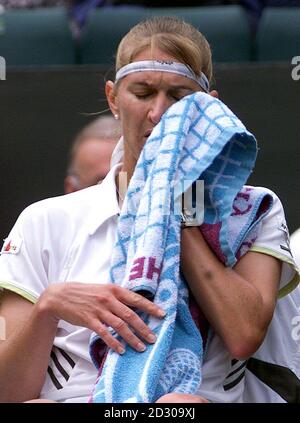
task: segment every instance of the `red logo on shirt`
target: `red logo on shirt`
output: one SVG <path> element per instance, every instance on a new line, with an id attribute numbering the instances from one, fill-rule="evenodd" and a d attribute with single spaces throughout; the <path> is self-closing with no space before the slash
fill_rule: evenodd
<path id="1" fill-rule="evenodd" d="M 6 246 L 4 250 L 5 251 L 7 252 L 10 251 L 11 245 L 11 241 L 9 241 L 9 242 Z"/>
<path id="2" fill-rule="evenodd" d="M 1 251 L 1 254 L 7 253 L 10 254 L 17 254 L 20 250 L 21 245 L 22 243 L 22 239 L 20 238 L 16 238 L 5 242 Z"/>

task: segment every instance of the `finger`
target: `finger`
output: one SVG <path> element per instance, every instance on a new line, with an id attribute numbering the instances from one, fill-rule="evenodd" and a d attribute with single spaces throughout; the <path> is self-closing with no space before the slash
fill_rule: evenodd
<path id="1" fill-rule="evenodd" d="M 134 349 L 140 352 L 145 351 L 146 347 L 144 343 L 136 336 L 125 321 L 111 313 L 102 313 L 101 318 L 105 323 L 113 328 L 124 340 L 127 343 Z"/>
<path id="2" fill-rule="evenodd" d="M 156 336 L 147 325 L 135 312 L 125 305 L 120 302 L 117 302 L 112 304 L 111 312 L 129 325 L 134 331 L 137 336 L 141 337 L 149 343 L 154 343 L 156 340 Z"/>
<path id="3" fill-rule="evenodd" d="M 92 330 L 99 335 L 104 343 L 110 348 L 116 352 L 122 355 L 125 351 L 125 349 L 121 342 L 119 342 L 99 320 L 95 320 L 95 322 L 91 325 L 90 329 Z"/>
<path id="4" fill-rule="evenodd" d="M 209 401 L 203 397 L 199 396 L 200 395 L 184 394 L 170 393 L 164 395 L 157 400 L 156 403 L 209 403 Z"/>
<path id="5" fill-rule="evenodd" d="M 120 289 L 117 296 L 119 300 L 126 304 L 130 306 L 138 309 L 156 317 L 161 318 L 165 316 L 165 311 L 157 305 L 142 296 L 137 293 L 128 290 L 124 288 L 118 287 Z"/>

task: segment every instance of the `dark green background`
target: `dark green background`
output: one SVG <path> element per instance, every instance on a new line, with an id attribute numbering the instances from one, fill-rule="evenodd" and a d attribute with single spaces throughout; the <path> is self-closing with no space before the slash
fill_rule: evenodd
<path id="1" fill-rule="evenodd" d="M 47 197 L 63 194 L 63 181 L 68 149 L 76 132 L 94 117 L 84 114 L 105 110 L 107 106 L 104 96 L 104 81 L 108 74 L 108 69 L 95 66 L 55 68 L 21 68 L 8 70 L 6 82 L 0 80 L 0 237 L 4 238 L 23 208 L 33 202 Z M 250 131 L 256 135 L 260 149 L 256 169 L 249 182 L 253 184 L 269 187 L 277 193 L 283 202 L 291 232 L 300 225 L 300 199 L 299 192 L 300 170 L 299 166 L 300 152 L 300 81 L 293 81 L 291 76 L 292 66 L 288 63 L 252 63 L 236 65 L 232 64 L 215 66 L 216 87 L 219 91 L 220 97 L 241 119 Z"/>

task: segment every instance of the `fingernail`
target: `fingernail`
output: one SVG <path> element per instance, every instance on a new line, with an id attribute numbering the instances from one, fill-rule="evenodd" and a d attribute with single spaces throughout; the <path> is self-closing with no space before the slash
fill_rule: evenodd
<path id="1" fill-rule="evenodd" d="M 166 314 L 167 313 L 163 310 L 159 310 L 159 313 L 158 314 L 162 317 L 164 317 Z"/>
<path id="2" fill-rule="evenodd" d="M 138 351 L 142 352 L 146 350 L 146 346 L 144 344 L 140 343 L 138 343 L 137 346 Z"/>
<path id="3" fill-rule="evenodd" d="M 125 353 L 125 349 L 123 347 L 119 347 L 118 349 L 118 353 L 121 355 Z"/>
<path id="4" fill-rule="evenodd" d="M 154 334 L 151 334 L 147 336 L 147 340 L 151 343 L 155 343 L 155 342 L 157 338 Z"/>

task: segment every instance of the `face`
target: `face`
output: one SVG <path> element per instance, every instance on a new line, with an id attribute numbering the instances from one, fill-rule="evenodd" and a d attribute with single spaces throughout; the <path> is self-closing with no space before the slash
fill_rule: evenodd
<path id="1" fill-rule="evenodd" d="M 110 161 L 111 155 L 116 143 L 110 140 L 102 140 L 90 138 L 84 141 L 78 148 L 74 161 L 75 176 L 68 176 L 65 181 L 65 193 L 73 192 L 96 184 L 100 181 L 103 180 L 109 171 L 110 167 Z"/>
<path id="2" fill-rule="evenodd" d="M 154 127 L 160 120 L 164 112 L 173 104 L 185 96 L 200 90 L 199 85 L 194 81 L 183 76 L 168 72 L 148 71 L 129 74 L 119 81 L 117 90 L 114 90 L 112 81 L 106 88 L 109 104 L 114 114 L 118 114 L 121 121 L 124 140 L 124 170 L 130 173 L 132 173 L 142 148 Z M 150 49 L 146 49 L 135 57 L 135 61 L 150 60 L 176 60 L 172 57 L 156 48 L 152 53 Z"/>

